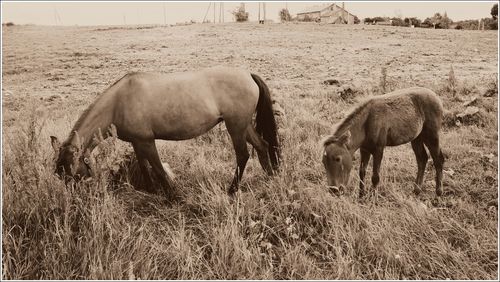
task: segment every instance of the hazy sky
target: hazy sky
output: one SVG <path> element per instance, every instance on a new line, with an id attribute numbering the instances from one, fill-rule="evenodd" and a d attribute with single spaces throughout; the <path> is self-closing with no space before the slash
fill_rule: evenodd
<path id="1" fill-rule="evenodd" d="M 163 24 L 165 19 L 168 24 L 188 21 L 192 19 L 200 23 L 203 19 L 211 2 L 170 2 L 166 3 L 156 2 L 117 2 L 72 2 L 61 3 L 53 2 L 33 2 L 29 3 L 23 2 L 2 2 L 2 22 L 13 22 L 17 24 L 27 24 L 50 25 L 58 24 L 67 25 L 111 25 L 134 24 Z M 391 17 L 396 16 L 425 18 L 431 16 L 436 12 L 442 13 L 446 11 L 451 20 L 476 19 L 490 16 L 490 11 L 495 1 L 453 2 L 352 2 L 345 1 L 345 6 L 348 11 L 362 19 L 366 17 L 383 16 Z M 318 2 L 267 2 L 266 7 L 266 14 L 268 19 L 279 20 L 278 14 L 279 10 L 287 6 L 292 15 L 310 6 L 323 4 Z M 233 21 L 232 12 L 241 2 L 224 2 L 224 17 L 226 22 Z M 258 2 L 245 2 L 251 21 L 257 20 L 258 12 Z M 207 18 L 213 21 L 213 4 L 208 12 Z M 219 18 L 219 2 L 216 2 L 216 22 Z M 342 2 L 334 2 L 340 5 Z"/>

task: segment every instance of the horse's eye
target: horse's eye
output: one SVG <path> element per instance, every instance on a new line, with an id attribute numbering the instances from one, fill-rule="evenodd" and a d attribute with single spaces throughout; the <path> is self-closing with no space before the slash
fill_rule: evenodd
<path id="1" fill-rule="evenodd" d="M 340 162 L 341 160 L 341 158 L 340 157 L 336 157 L 335 160 L 336 162 Z"/>

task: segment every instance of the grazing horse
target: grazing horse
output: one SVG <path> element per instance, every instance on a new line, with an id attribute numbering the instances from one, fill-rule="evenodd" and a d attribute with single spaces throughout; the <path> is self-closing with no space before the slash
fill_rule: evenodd
<path id="1" fill-rule="evenodd" d="M 444 161 L 444 157 L 439 145 L 439 134 L 442 122 L 443 109 L 442 102 L 436 94 L 428 89 L 420 87 L 413 87 L 382 95 L 373 97 L 362 103 L 338 124 L 334 133 L 323 141 L 323 154 L 322 161 L 326 169 L 328 184 L 336 192 L 348 182 L 354 153 L 360 148 L 361 159 L 359 171 L 360 183 L 360 197 L 364 196 L 364 179 L 367 166 L 372 154 L 373 156 L 373 170 L 372 183 L 375 188 L 378 184 L 380 179 L 379 175 L 384 148 L 388 146 L 397 146 L 410 142 L 414 151 L 418 165 L 415 193 L 419 193 L 422 185 L 424 173 L 428 157 L 424 144 L 432 156 L 436 172 L 436 192 L 437 196 L 442 196 L 442 173 Z"/>
<path id="2" fill-rule="evenodd" d="M 108 130 L 113 124 L 118 138 L 131 143 L 137 157 L 141 171 L 145 176 L 148 189 L 153 183 L 147 165 L 148 161 L 166 193 L 173 184 L 163 168 L 155 144 L 155 139 L 172 140 L 184 140 L 193 138 L 205 133 L 219 123 L 224 120 L 236 154 L 237 168 L 228 194 L 236 192 L 247 162 L 249 154 L 246 142 L 250 143 L 257 151 L 260 164 L 267 174 L 273 175 L 273 171 L 278 169 L 281 158 L 276 126 L 269 89 L 261 78 L 244 70 L 219 66 L 194 72 L 168 74 L 150 73 L 132 73 L 126 75 L 112 85 L 87 108 L 75 124 L 68 138 L 61 145 L 56 137 L 51 136 L 53 147 L 57 153 L 56 172 L 60 176 L 66 175 L 71 179 L 77 180 L 91 176 L 90 153 L 97 145 L 96 135 L 105 132 L 105 138 L 109 136 Z M 256 126 L 251 125 L 254 112 Z"/>

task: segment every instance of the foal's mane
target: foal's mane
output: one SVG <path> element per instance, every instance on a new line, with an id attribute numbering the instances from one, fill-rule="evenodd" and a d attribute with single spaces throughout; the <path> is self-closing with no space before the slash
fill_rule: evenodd
<path id="1" fill-rule="evenodd" d="M 332 143 L 336 142 L 352 125 L 365 115 L 364 115 L 368 109 L 371 99 L 363 102 L 353 110 L 341 121 L 337 124 L 333 134 L 327 137 L 323 142 L 323 146 L 327 146 Z"/>
<path id="2" fill-rule="evenodd" d="M 70 134 L 66 140 L 62 145 L 64 146 L 69 144 L 70 142 L 74 137 L 78 128 L 80 128 L 80 127 L 96 104 L 99 102 L 100 98 L 104 95 L 120 81 L 124 78 L 130 74 L 126 74 L 117 80 L 110 86 L 98 96 L 98 98 L 93 101 L 83 112 L 78 119 L 74 125 L 70 133 Z"/>

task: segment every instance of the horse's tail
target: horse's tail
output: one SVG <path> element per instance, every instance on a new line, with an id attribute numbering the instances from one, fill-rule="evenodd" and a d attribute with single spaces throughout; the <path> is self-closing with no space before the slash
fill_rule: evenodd
<path id="1" fill-rule="evenodd" d="M 263 80 L 258 76 L 254 74 L 250 74 L 259 88 L 259 97 L 256 112 L 256 130 L 258 134 L 262 136 L 269 146 L 268 149 L 271 164 L 274 170 L 278 169 L 281 159 L 281 150 L 277 133 L 277 126 L 272 106 L 272 102 L 269 89 Z"/>

